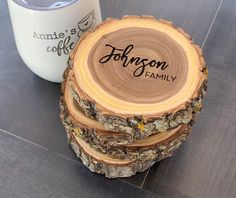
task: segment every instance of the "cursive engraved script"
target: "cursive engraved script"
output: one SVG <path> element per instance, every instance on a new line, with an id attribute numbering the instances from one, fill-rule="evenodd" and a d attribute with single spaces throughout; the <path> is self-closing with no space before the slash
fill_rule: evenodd
<path id="1" fill-rule="evenodd" d="M 100 63 L 106 63 L 111 60 L 116 61 L 123 61 L 122 65 L 124 66 L 122 67 L 127 67 L 132 64 L 133 64 L 137 67 L 134 72 L 133 74 L 135 77 L 139 77 L 143 75 L 147 67 L 154 67 L 157 69 L 165 70 L 169 65 L 164 61 L 152 60 L 146 59 L 148 58 L 134 57 L 129 57 L 129 55 L 132 51 L 134 47 L 132 44 L 123 49 L 119 49 L 111 45 L 107 44 L 104 46 L 111 48 L 111 52 L 107 55 L 106 55 L 99 60 Z"/>

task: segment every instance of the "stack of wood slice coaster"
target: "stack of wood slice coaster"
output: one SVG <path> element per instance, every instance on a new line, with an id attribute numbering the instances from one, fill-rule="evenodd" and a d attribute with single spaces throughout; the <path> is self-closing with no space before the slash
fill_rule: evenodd
<path id="1" fill-rule="evenodd" d="M 72 148 L 85 165 L 92 171 L 102 174 L 109 178 L 120 177 L 127 177 L 146 170 L 156 162 L 172 155 L 190 133 L 190 129 L 202 107 L 202 99 L 206 94 L 207 74 L 207 69 L 200 49 L 183 30 L 175 27 L 169 22 L 148 16 L 127 16 L 120 19 L 108 19 L 96 28 L 93 32 L 86 34 L 74 49 L 70 56 L 69 66 L 64 75 L 64 81 L 62 85 L 62 95 L 60 104 L 61 112 L 61 118 L 67 132 L 68 138 Z"/>

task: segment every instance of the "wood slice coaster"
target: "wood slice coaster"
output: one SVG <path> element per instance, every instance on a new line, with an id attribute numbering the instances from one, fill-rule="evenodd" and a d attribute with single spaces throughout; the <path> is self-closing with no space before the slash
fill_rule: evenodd
<path id="1" fill-rule="evenodd" d="M 169 22 L 145 16 L 140 17 L 136 16 L 128 16 L 121 19 L 109 19 L 97 27 L 95 31 L 88 34 L 82 39 L 71 54 L 69 64 L 72 68 L 74 77 L 71 85 L 75 92 L 74 96 L 80 107 L 87 115 L 101 123 L 106 129 L 128 133 L 137 138 L 143 138 L 160 131 L 168 131 L 182 124 L 191 124 L 194 116 L 201 110 L 202 99 L 206 92 L 207 72 L 201 49 L 195 45 L 189 36 L 182 30 L 175 27 Z"/>
<path id="2" fill-rule="evenodd" d="M 98 145 L 102 145 L 108 148 L 111 146 L 130 143 L 134 141 L 133 136 L 127 133 L 123 132 L 119 132 L 119 133 L 111 131 L 107 131 L 103 125 L 102 125 L 98 122 L 86 116 L 72 95 L 72 91 L 69 85 L 70 79 L 70 70 L 67 70 L 64 75 L 65 79 L 63 83 L 62 84 L 62 95 L 60 103 L 61 114 L 60 115 L 63 123 L 67 130 L 70 128 L 70 130 L 73 128 L 81 128 L 81 136 L 83 136 L 83 139 L 89 140 L 93 140 L 93 143 Z"/>
<path id="3" fill-rule="evenodd" d="M 106 177 L 110 178 L 125 177 L 129 177 L 139 172 L 143 172 L 149 168 L 155 163 L 161 160 L 171 156 L 176 149 L 180 146 L 180 143 L 174 142 L 173 141 L 168 144 L 162 152 L 158 152 L 152 160 L 146 160 L 142 158 L 142 160 L 133 160 L 115 159 L 107 155 L 94 150 L 83 140 L 77 136 L 73 133 L 69 135 L 70 139 L 70 144 L 76 155 L 80 158 L 83 163 L 90 171 L 95 172 L 101 174 L 105 174 Z"/>
<path id="4" fill-rule="evenodd" d="M 105 154 L 110 157 L 118 159 L 133 160 L 139 160 L 143 161 L 156 159 L 160 153 L 166 153 L 170 146 L 171 145 L 175 150 L 179 146 L 189 133 L 190 129 L 189 129 L 188 125 L 182 125 L 168 132 L 159 133 L 137 141 L 128 144 L 126 137 L 127 133 L 119 133 L 111 131 L 108 131 L 98 122 L 89 118 L 78 109 L 74 102 L 69 84 L 69 78 L 63 83 L 63 93 L 61 101 L 61 118 L 63 122 L 68 133 L 68 138 L 75 137 L 82 139 L 92 148 L 96 151 Z"/>

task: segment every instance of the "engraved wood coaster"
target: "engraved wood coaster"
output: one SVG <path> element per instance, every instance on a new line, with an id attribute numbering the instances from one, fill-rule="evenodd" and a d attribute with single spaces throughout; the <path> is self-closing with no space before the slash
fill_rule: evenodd
<path id="1" fill-rule="evenodd" d="M 109 19 L 97 27 L 95 31 L 88 34 L 82 39 L 71 54 L 69 64 L 72 69 L 73 77 L 71 81 L 71 86 L 74 91 L 73 95 L 79 106 L 84 111 L 86 115 L 98 121 L 107 129 L 116 131 L 129 133 L 136 138 L 144 138 L 154 133 L 168 131 L 182 124 L 192 125 L 193 118 L 201 109 L 202 99 L 206 92 L 207 72 L 206 66 L 200 48 L 194 44 L 190 37 L 182 30 L 175 27 L 169 22 L 145 16 L 140 17 L 136 16 L 128 16 L 121 19 Z"/>
<path id="2" fill-rule="evenodd" d="M 190 129 L 187 125 L 183 125 L 176 128 L 168 132 L 159 133 L 140 140 L 135 141 L 132 143 L 128 143 L 127 138 L 124 133 L 119 133 L 111 131 L 108 131 L 98 122 L 89 118 L 78 109 L 74 103 L 69 84 L 69 78 L 64 82 L 64 86 L 63 95 L 61 101 L 61 118 L 69 134 L 73 134 L 79 138 L 83 139 L 89 146 L 95 150 L 108 155 L 109 156 L 121 159 L 140 160 L 152 160 L 158 156 L 160 152 L 162 152 L 170 142 L 172 142 L 172 146 L 179 145 L 183 139 L 187 136 Z M 173 143 L 177 138 L 178 140 Z M 139 157 L 142 156 L 142 159 Z"/>

